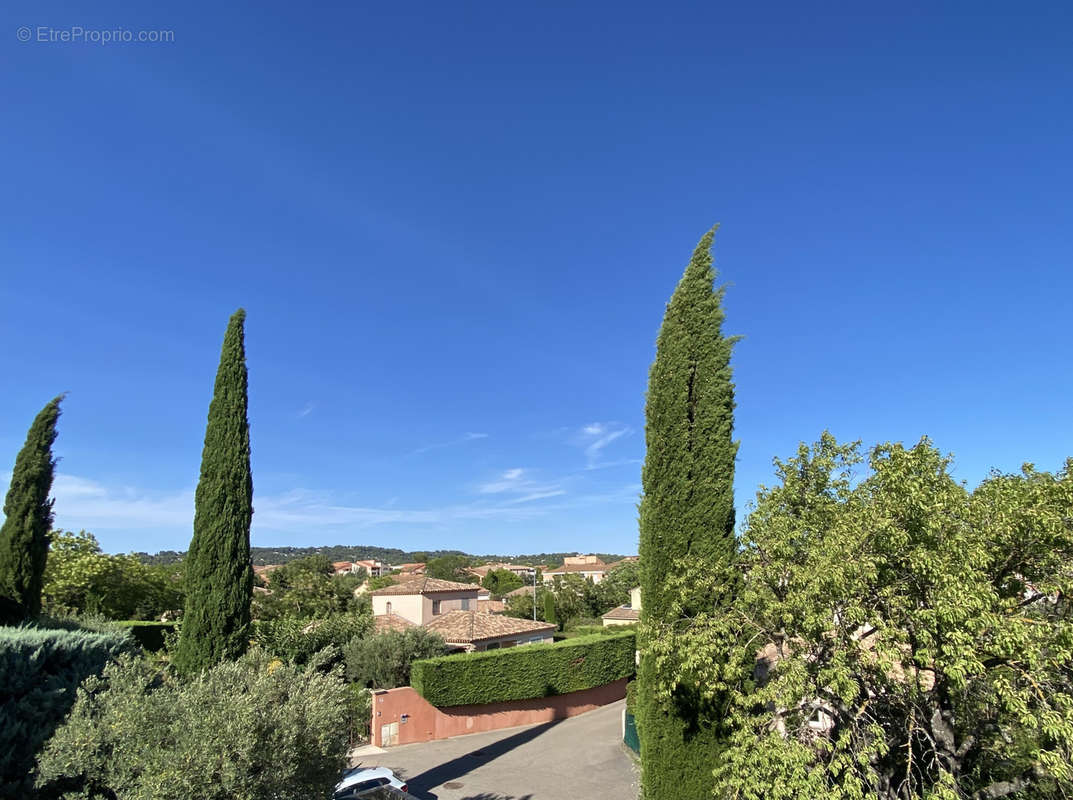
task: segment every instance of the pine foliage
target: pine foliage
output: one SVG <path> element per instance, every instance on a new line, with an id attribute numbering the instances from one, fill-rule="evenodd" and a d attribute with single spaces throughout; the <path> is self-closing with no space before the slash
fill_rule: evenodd
<path id="1" fill-rule="evenodd" d="M 642 633 L 640 644 L 638 727 L 641 739 L 642 787 L 645 800 L 698 800 L 712 793 L 711 761 L 718 742 L 714 709 L 694 690 L 684 686 L 670 702 L 657 699 L 656 688 L 660 678 L 645 651 L 644 623 L 663 623 L 694 610 L 673 606 L 665 585 L 678 559 L 728 568 L 735 555 L 733 481 L 737 445 L 733 440 L 734 390 L 730 362 L 735 337 L 723 336 L 723 288 L 715 289 L 711 251 L 715 228 L 702 237 L 667 307 L 657 343 L 657 354 L 650 373 L 646 412 L 646 458 L 643 470 L 643 497 L 640 508 L 640 555 L 642 594 Z M 695 600 L 708 610 L 730 598 L 733 581 Z"/>
<path id="2" fill-rule="evenodd" d="M 199 483 L 195 495 L 194 532 L 186 563 L 187 597 L 175 662 L 180 670 L 193 673 L 225 660 L 233 660 L 246 651 L 250 636 L 250 610 L 253 576 L 250 560 L 250 528 L 253 510 L 249 428 L 247 412 L 247 374 L 244 345 L 244 310 L 240 309 L 231 317 L 226 333 L 208 417 Z"/>
<path id="3" fill-rule="evenodd" d="M 49 630 L 30 627 L 1 627 L 0 632 L 0 724 L 0 800 L 32 798 L 32 772 L 35 756 L 70 711 L 79 684 L 90 675 L 98 674 L 111 659 L 134 649 L 134 643 L 126 632 L 100 632 L 88 630 Z"/>
<path id="4" fill-rule="evenodd" d="M 41 607 L 41 592 L 48 551 L 48 538 L 53 519 L 53 500 L 49 499 L 56 462 L 52 455 L 51 448 L 57 436 L 56 426 L 60 413 L 60 404 L 63 398 L 59 396 L 50 401 L 36 417 L 30 428 L 24 445 L 17 456 L 4 506 L 5 519 L 0 534 L 0 611 L 2 617 L 25 618 L 39 615 Z"/>

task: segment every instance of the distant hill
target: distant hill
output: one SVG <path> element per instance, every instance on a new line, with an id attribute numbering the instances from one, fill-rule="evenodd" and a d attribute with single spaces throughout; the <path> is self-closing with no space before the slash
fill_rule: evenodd
<path id="1" fill-rule="evenodd" d="M 251 559 L 254 566 L 281 564 L 313 555 L 325 555 L 332 561 L 349 561 L 375 559 L 390 564 L 398 564 L 430 559 L 448 555 L 459 555 L 469 557 L 475 562 L 500 562 L 533 565 L 556 566 L 562 564 L 565 556 L 575 555 L 576 551 L 561 553 L 543 553 L 514 556 L 494 555 L 473 555 L 457 550 L 411 551 L 367 545 L 334 545 L 311 547 L 251 547 Z M 137 551 L 134 555 L 145 564 L 170 564 L 182 561 L 186 552 L 167 550 L 151 554 Z M 608 563 L 619 560 L 624 556 L 616 554 L 596 553 L 598 557 Z"/>

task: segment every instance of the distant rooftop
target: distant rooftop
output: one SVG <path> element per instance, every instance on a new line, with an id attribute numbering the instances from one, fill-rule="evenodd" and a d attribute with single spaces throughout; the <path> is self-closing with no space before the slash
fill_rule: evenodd
<path id="1" fill-rule="evenodd" d="M 370 592 L 370 596 L 404 595 L 451 592 L 477 592 L 480 587 L 475 584 L 470 584 L 427 577 L 420 577 Z"/>

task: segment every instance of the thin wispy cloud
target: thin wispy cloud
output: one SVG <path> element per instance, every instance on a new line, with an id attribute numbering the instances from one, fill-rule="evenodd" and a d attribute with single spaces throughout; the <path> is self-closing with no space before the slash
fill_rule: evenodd
<path id="1" fill-rule="evenodd" d="M 507 521 L 529 519 L 544 513 L 540 510 L 518 506 L 532 498 L 519 497 L 496 503 L 470 502 L 419 508 L 400 508 L 395 497 L 379 507 L 347 504 L 338 501 L 334 493 L 304 489 L 295 489 L 287 492 L 254 496 L 253 533 L 268 531 L 294 533 L 319 527 L 330 528 L 363 529 L 389 524 L 405 524 L 433 526 L 468 520 L 496 520 Z M 143 546 L 150 549 L 158 547 L 184 548 L 192 528 L 194 509 L 194 491 L 154 492 L 133 487 L 111 487 L 86 478 L 60 473 L 54 479 L 52 495 L 55 499 L 55 527 L 67 529 L 97 531 L 143 531 L 152 533 Z"/>
<path id="2" fill-rule="evenodd" d="M 534 501 L 558 496 L 565 495 L 567 491 L 560 489 L 541 491 L 531 493 L 505 501 L 502 505 L 512 505 L 530 502 Z"/>
<path id="3" fill-rule="evenodd" d="M 55 476 L 51 493 L 55 500 L 55 524 L 57 528 L 92 530 L 98 528 L 125 530 L 136 530 L 155 527 L 192 527 L 194 508 L 194 489 L 169 492 L 153 492 L 131 487 L 110 487 L 82 477 L 60 473 Z"/>
<path id="4" fill-rule="evenodd" d="M 558 483 L 538 481 L 530 477 L 528 471 L 522 468 L 513 468 L 503 472 L 495 479 L 479 484 L 477 488 L 478 493 L 488 495 L 514 495 L 503 501 L 503 505 L 514 505 L 565 494 L 566 492 Z"/>
<path id="5" fill-rule="evenodd" d="M 632 428 L 612 422 L 593 422 L 582 427 L 575 438 L 576 443 L 583 448 L 586 459 L 586 469 L 598 469 L 619 464 L 613 462 L 601 462 L 602 451 L 614 442 L 619 439 L 632 434 Z M 633 463 L 632 459 L 617 463 Z"/>
<path id="6" fill-rule="evenodd" d="M 459 445 L 468 443 L 474 441 L 489 438 L 489 434 L 478 432 L 467 432 L 462 436 L 447 441 L 428 444 L 418 448 L 412 452 L 412 455 L 422 454 L 430 451 Z"/>
<path id="7" fill-rule="evenodd" d="M 303 418 L 309 415 L 315 409 L 315 405 L 312 401 L 308 401 L 297 413 L 297 418 Z"/>

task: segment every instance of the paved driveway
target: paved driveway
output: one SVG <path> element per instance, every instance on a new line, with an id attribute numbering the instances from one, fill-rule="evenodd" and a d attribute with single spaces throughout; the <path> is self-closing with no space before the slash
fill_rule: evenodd
<path id="1" fill-rule="evenodd" d="M 363 766 L 387 766 L 409 783 L 409 792 L 424 800 L 572 800 L 576 798 L 606 798 L 610 800 L 635 800 L 638 795 L 637 771 L 621 740 L 621 716 L 624 700 L 579 716 L 550 723 L 458 737 L 446 740 L 400 746 L 360 758 Z"/>

